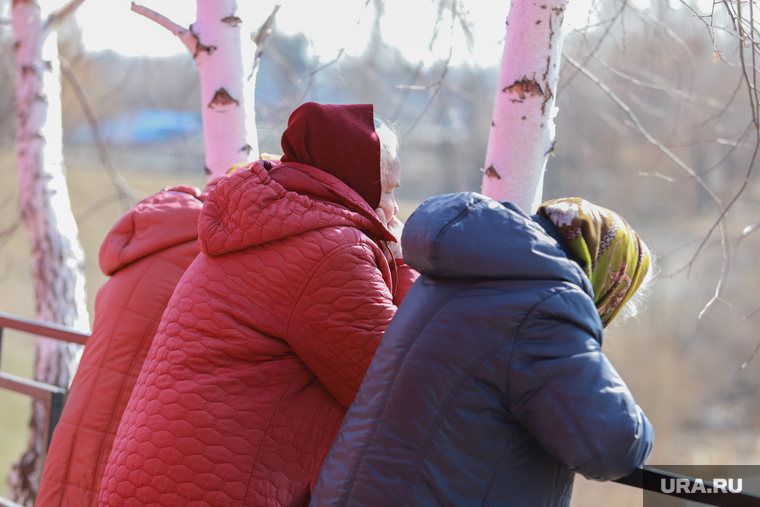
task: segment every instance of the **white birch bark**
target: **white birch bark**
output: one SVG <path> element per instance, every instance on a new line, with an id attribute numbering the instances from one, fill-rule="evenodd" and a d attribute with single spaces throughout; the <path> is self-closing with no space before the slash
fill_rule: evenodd
<path id="1" fill-rule="evenodd" d="M 209 180 L 226 173 L 234 165 L 254 160 L 259 157 L 254 107 L 255 77 L 252 69 L 256 47 L 250 38 L 250 30 L 244 30 L 243 20 L 237 16 L 238 6 L 236 0 L 197 0 L 197 19 L 187 30 L 161 15 L 143 6 L 133 3 L 132 10 L 160 24 L 179 37 L 194 57 L 200 76 L 203 126 L 204 132 L 206 173 Z"/>
<path id="2" fill-rule="evenodd" d="M 512 201 L 529 214 L 534 212 L 542 201 L 544 174 L 548 157 L 553 150 L 555 135 L 554 118 L 557 112 L 555 101 L 562 46 L 562 26 L 567 0 L 513 0 L 507 22 L 507 33 L 494 106 L 484 168 L 482 192 L 491 198 Z"/>
<path id="3" fill-rule="evenodd" d="M 21 211 L 30 244 L 37 319 L 68 326 L 81 331 L 89 331 L 89 319 L 86 307 L 85 279 L 83 270 L 84 253 L 78 238 L 78 229 L 71 210 L 63 163 L 60 72 L 55 28 L 58 22 L 80 4 L 78 0 L 43 18 L 44 5 L 35 0 L 14 0 L 12 9 L 16 54 L 16 149 Z M 46 450 L 47 409 L 41 402 L 34 402 L 30 429 L 31 433 L 28 450 L 15 465 L 8 478 L 12 500 L 25 505 L 33 505 L 39 483 Z M 77 364 L 80 346 L 39 337 L 36 344 L 35 380 L 68 388 Z"/>

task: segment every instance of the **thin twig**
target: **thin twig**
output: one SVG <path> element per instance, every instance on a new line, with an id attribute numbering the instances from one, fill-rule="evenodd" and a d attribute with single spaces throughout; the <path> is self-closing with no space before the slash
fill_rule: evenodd
<path id="1" fill-rule="evenodd" d="M 306 77 L 299 79 L 299 83 L 307 79 L 311 82 L 316 74 L 327 68 L 335 65 L 341 58 L 345 52 L 345 46 L 338 51 L 338 53 L 335 58 L 329 62 L 322 65 L 313 71 L 309 73 Z"/>
<path id="2" fill-rule="evenodd" d="M 722 2 L 725 6 L 732 23 L 734 30 L 737 30 L 737 25 L 735 16 L 731 8 L 730 4 L 728 0 L 723 0 Z"/>
<path id="3" fill-rule="evenodd" d="M 62 72 L 72 86 L 90 126 L 90 127 L 100 159 L 109 177 L 116 187 L 119 194 L 122 206 L 124 212 L 131 208 L 136 200 L 137 191 L 121 176 L 114 163 L 107 145 L 101 133 L 96 115 L 93 107 L 83 86 L 76 73 L 63 56 L 59 56 L 59 59 Z"/>
<path id="4" fill-rule="evenodd" d="M 738 94 L 742 84 L 742 79 L 739 79 L 735 88 L 731 96 L 724 106 L 717 114 L 713 116 L 708 118 L 701 123 L 695 125 L 695 128 L 701 127 L 719 118 L 728 111 L 730 106 Z"/>
<path id="5" fill-rule="evenodd" d="M 694 7 L 684 0 L 680 0 L 681 4 L 688 9 L 692 11 L 697 18 L 704 23 L 708 30 L 709 35 L 711 39 L 713 46 L 714 54 L 715 58 L 718 58 L 724 62 L 728 63 L 725 59 L 722 54 L 718 49 L 717 41 L 715 35 L 715 27 L 710 23 L 705 20 L 705 16 L 696 11 Z"/>
<path id="6" fill-rule="evenodd" d="M 428 110 L 439 93 L 444 83 L 447 74 L 450 68 L 450 64 L 453 50 L 452 46 L 450 49 L 449 54 L 444 64 L 444 68 L 438 80 L 432 85 L 433 92 L 425 106 L 419 115 L 415 119 L 410 128 L 404 133 L 403 137 L 405 138 L 415 129 L 422 117 L 424 117 Z"/>
<path id="7" fill-rule="evenodd" d="M 82 224 L 91 217 L 95 215 L 98 211 L 113 203 L 115 195 L 111 194 L 103 197 L 91 205 L 86 209 L 78 216 L 76 217 L 76 221 L 78 224 Z"/>
<path id="8" fill-rule="evenodd" d="M 132 11 L 145 17 L 157 23 L 171 32 L 180 39 L 194 57 L 198 49 L 199 43 L 197 36 L 190 30 L 172 21 L 166 17 L 151 9 L 132 1 L 131 8 Z"/>
<path id="9" fill-rule="evenodd" d="M 624 11 L 627 5 L 627 0 L 623 0 L 620 7 L 612 17 L 606 27 L 604 32 L 600 37 L 595 46 L 590 50 L 582 64 L 579 64 L 584 68 L 600 48 L 602 44 L 609 34 L 612 28 Z M 563 89 L 570 85 L 570 84 L 577 75 L 577 71 L 569 76 L 562 84 Z M 557 92 L 561 94 L 561 90 Z M 581 70 L 577 67 L 578 70 Z"/>
<path id="10" fill-rule="evenodd" d="M 717 222 L 719 224 L 721 236 L 722 256 L 721 273 L 713 296 L 703 308 L 698 315 L 698 319 L 701 320 L 708 310 L 716 301 L 720 300 L 723 286 L 727 278 L 729 266 L 729 260 L 728 241 L 722 238 L 726 238 L 725 226 L 722 219 Z"/>
<path id="11" fill-rule="evenodd" d="M 669 86 L 660 85 L 652 82 L 646 82 L 641 80 L 610 65 L 605 61 L 599 58 L 595 55 L 593 58 L 603 67 L 612 73 L 636 85 L 665 92 L 669 95 L 680 97 L 695 102 L 698 100 L 691 94 Z"/>
<path id="12" fill-rule="evenodd" d="M 644 10 L 638 8 L 634 5 L 630 5 L 627 7 L 640 16 L 647 19 L 643 20 L 648 23 L 656 25 L 661 28 L 664 32 L 680 46 L 685 53 L 689 56 L 690 60 L 695 56 L 689 44 L 685 41 L 671 28 L 662 20 L 655 17 Z M 693 67 L 693 62 L 691 66 Z"/>
<path id="13" fill-rule="evenodd" d="M 251 38 L 257 48 L 251 73 L 248 77 L 248 81 L 251 81 L 257 73 L 259 68 L 264 46 L 269 37 L 274 33 L 273 25 L 274 25 L 276 15 L 282 5 L 277 3 L 274 7 L 272 12 L 264 22 L 255 34 L 251 33 Z"/>
<path id="14" fill-rule="evenodd" d="M 711 236 L 715 228 L 719 228 L 723 250 L 723 261 L 721 271 L 721 276 L 718 282 L 714 296 L 707 304 L 699 314 L 701 319 L 705 312 L 719 297 L 728 272 L 729 263 L 728 250 L 728 240 L 723 222 L 726 213 L 735 202 L 746 187 L 746 180 L 727 207 L 723 207 L 720 199 L 704 181 L 700 175 L 678 157 L 669 149 L 653 137 L 643 126 L 628 105 L 623 102 L 612 90 L 571 57 L 565 54 L 566 60 L 604 91 L 629 117 L 640 134 L 651 144 L 657 148 L 686 172 L 701 186 L 714 202 L 721 213 L 706 235 L 689 262 L 685 267 L 688 272 Z"/>
<path id="15" fill-rule="evenodd" d="M 700 176 L 698 173 L 649 133 L 640 122 L 638 118 L 628 105 L 623 101 L 606 85 L 567 53 L 563 52 L 563 55 L 566 60 L 600 88 L 628 115 L 636 129 L 651 144 L 660 150 L 669 158 L 690 175 L 699 184 L 722 211 L 720 199 Z"/>
<path id="16" fill-rule="evenodd" d="M 52 30 L 56 30 L 60 25 L 64 21 L 75 12 L 78 7 L 85 1 L 83 0 L 72 0 L 59 9 L 50 13 L 42 25 L 42 34 Z"/>
<path id="17" fill-rule="evenodd" d="M 13 235 L 23 222 L 20 210 L 14 223 L 2 230 L 0 230 L 0 246 L 4 246 L 11 240 Z"/>

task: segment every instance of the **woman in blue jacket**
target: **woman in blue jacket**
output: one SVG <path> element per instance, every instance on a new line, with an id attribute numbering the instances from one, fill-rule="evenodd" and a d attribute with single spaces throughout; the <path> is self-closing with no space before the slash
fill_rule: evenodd
<path id="1" fill-rule="evenodd" d="M 638 288 L 649 270 L 650 256 L 646 246 L 619 215 L 578 198 L 561 199 L 544 203 L 532 218 L 509 202 L 497 202 L 474 192 L 433 197 L 421 205 L 409 219 L 401 239 L 406 262 L 423 275 L 414 284 L 386 332 L 361 387 L 324 464 L 312 497 L 312 506 L 529 506 L 569 506 L 575 472 L 595 480 L 611 480 L 628 474 L 647 460 L 653 441 L 653 429 L 617 372 L 601 351 L 603 330 Z"/>

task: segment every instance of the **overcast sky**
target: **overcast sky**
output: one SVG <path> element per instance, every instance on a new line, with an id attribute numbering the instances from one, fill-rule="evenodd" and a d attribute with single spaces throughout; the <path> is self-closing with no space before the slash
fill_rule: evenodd
<path id="1" fill-rule="evenodd" d="M 428 64 L 447 57 L 453 36 L 454 53 L 452 57 L 455 64 L 464 61 L 472 61 L 481 65 L 496 64 L 500 61 L 509 2 L 504 0 L 459 0 L 458 4 L 466 11 L 473 27 L 474 43 L 472 52 L 468 51 L 463 30 L 457 24 L 452 31 L 448 12 L 438 27 L 438 38 L 431 52 L 429 48 L 437 15 L 436 4 L 431 0 L 385 0 L 386 12 L 381 25 L 383 38 L 388 44 L 399 47 L 407 59 L 416 62 L 421 60 Z M 372 3 L 365 8 L 365 0 L 240 0 L 239 15 L 252 31 L 259 27 L 276 3 L 283 4 L 277 16 L 277 31 L 286 34 L 303 32 L 311 42 L 312 51 L 327 60 L 345 47 L 347 54 L 360 54 L 368 41 L 375 15 Z M 130 0 L 86 0 L 77 13 L 77 19 L 81 27 L 86 48 L 93 51 L 111 49 L 126 55 L 166 56 L 186 52 L 184 45 L 167 30 L 130 11 Z M 195 20 L 195 2 L 191 0 L 142 0 L 142 4 L 168 17 L 186 28 Z M 583 6 L 590 0 L 573 0 L 569 8 L 566 25 L 581 23 L 586 15 Z M 110 22 L 114 16 L 118 16 L 118 23 Z"/>

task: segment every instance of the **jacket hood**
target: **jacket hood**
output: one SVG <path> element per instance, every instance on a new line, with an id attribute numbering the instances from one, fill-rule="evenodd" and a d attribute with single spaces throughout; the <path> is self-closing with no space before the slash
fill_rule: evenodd
<path id="1" fill-rule="evenodd" d="M 568 258 L 561 245 L 550 232 L 509 201 L 498 202 L 478 193 L 469 192 L 433 197 L 424 202 L 411 216 L 405 225 L 402 240 L 402 247 L 405 263 L 425 275 L 455 278 L 520 279 L 550 279 L 570 282 L 593 294 L 589 280 L 577 264 Z"/>
<path id="2" fill-rule="evenodd" d="M 381 194 L 380 141 L 375 131 L 373 108 L 371 104 L 336 105 L 307 102 L 295 109 L 289 118 L 288 125 L 281 138 L 281 144 L 283 152 L 282 162 L 292 162 L 312 166 L 334 176 L 347 185 L 357 193 L 374 209 L 378 207 Z"/>
<path id="3" fill-rule="evenodd" d="M 219 182 L 207 197 L 198 224 L 200 251 L 213 256 L 225 254 L 303 233 L 312 230 L 333 226 L 349 226 L 360 230 L 374 240 L 398 241 L 390 231 L 384 226 L 368 203 L 356 192 L 336 177 L 309 165 L 294 163 L 283 163 L 274 167 L 271 172 L 290 170 L 281 183 L 272 178 L 263 164 L 258 161 L 251 164 L 249 168 L 230 175 Z M 289 190 L 283 184 L 290 186 L 300 191 Z"/>
<path id="4" fill-rule="evenodd" d="M 159 251 L 181 243 L 197 239 L 197 223 L 205 195 L 198 188 L 186 186 L 165 188 L 160 192 L 141 201 L 120 218 L 107 235 L 99 250 L 99 265 L 104 274 L 110 276 L 126 265 Z"/>

